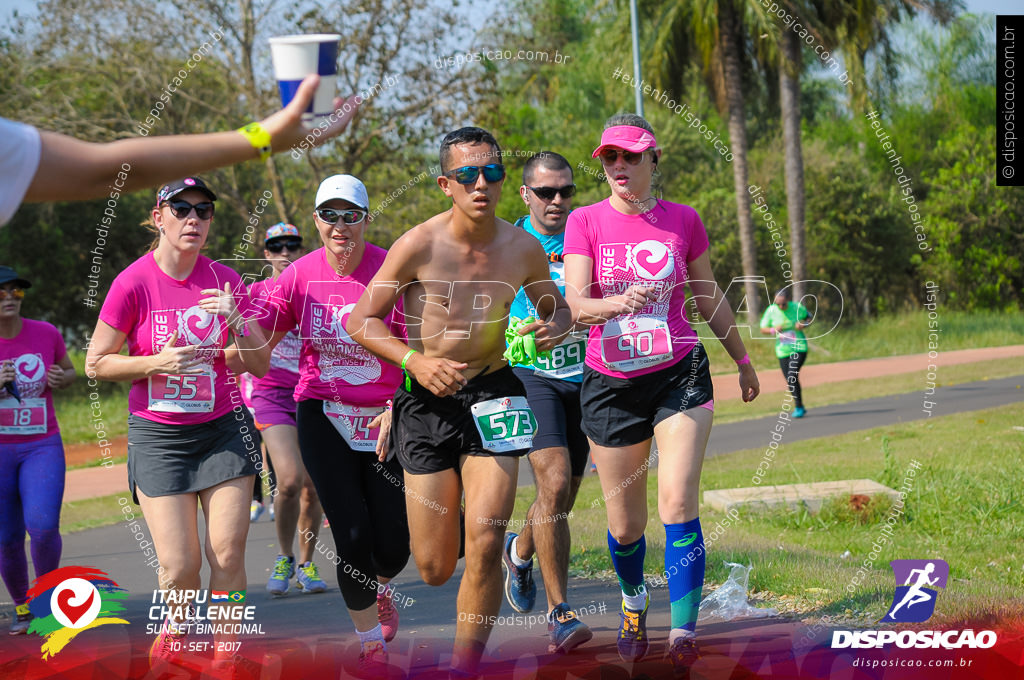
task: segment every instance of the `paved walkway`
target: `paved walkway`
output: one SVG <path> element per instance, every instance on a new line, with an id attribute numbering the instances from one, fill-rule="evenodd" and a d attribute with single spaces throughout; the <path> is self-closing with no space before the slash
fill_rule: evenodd
<path id="1" fill-rule="evenodd" d="M 125 602 L 128 624 L 85 631 L 82 639 L 48 662 L 39 661 L 39 638 L 0 636 L 0 678 L 149 678 L 146 654 L 159 613 L 151 614 L 156 577 L 139 547 L 152 540 L 146 529 L 138 537 L 123 523 L 65 535 L 62 565 L 93 566 L 104 570 L 131 594 Z M 1020 659 L 1024 659 L 1024 637 L 1001 634 L 998 650 L 959 651 L 955 655 L 925 650 L 855 651 L 829 649 L 830 628 L 814 623 L 822 612 L 810 612 L 799 619 L 773 618 L 701 624 L 702 657 L 691 678 L 808 678 L 855 677 L 854 660 L 870 659 L 942 658 L 973 659 L 972 677 L 1021 677 Z M 270 598 L 264 589 L 276 552 L 275 525 L 266 519 L 251 525 L 246 547 L 248 598 L 262 633 L 244 638 L 242 654 L 264 665 L 263 679 L 352 678 L 359 649 L 337 587 L 338 578 L 324 553 L 315 557 L 331 589 L 325 594 Z M 620 594 L 615 581 L 571 579 L 568 597 L 594 631 L 594 640 L 567 657 L 547 654 L 546 625 L 541 615 L 517 616 L 504 601 L 487 649 L 485 678 L 655 678 L 670 677 L 663 654 L 670 622 L 666 588 L 654 588 L 648 621 L 653 646 L 647 659 L 634 665 L 620 661 L 615 649 Z M 389 646 L 394 678 L 440 680 L 449 661 L 457 613 L 456 598 L 463 563 L 445 585 L 433 588 L 423 583 L 411 561 L 394 581 L 402 603 L 400 636 Z M 788 426 L 786 441 L 839 433 L 922 417 L 919 392 L 814 409 L 809 417 Z M 1024 376 L 938 388 L 933 398 L 936 416 L 1024 400 Z M 769 418 L 717 426 L 709 448 L 710 456 L 766 443 Z M 93 495 L 126 491 L 122 467 L 69 472 L 78 484 L 89 484 Z M 0 630 L 9 625 L 10 595 L 0 585 Z M 921 669 L 901 669 L 901 680 L 936 677 Z M 865 377 L 864 371 L 831 366 L 838 374 Z M 335 547 L 328 531 L 321 537 L 322 553 Z M 538 578 L 538 603 L 544 603 L 543 582 Z M 208 584 L 209 570 L 203 565 L 203 582 Z M 209 635 L 197 637 L 196 645 L 210 639 Z"/>
<path id="2" fill-rule="evenodd" d="M 925 372 L 929 363 L 927 354 L 921 354 L 805 366 L 801 371 L 800 380 L 803 387 L 904 373 Z M 86 468 L 68 471 L 66 481 L 64 499 L 69 502 L 127 492 L 127 474 L 124 463 L 108 468 Z M 1013 360 L 1024 357 L 1024 345 L 942 352 L 932 363 L 943 366 L 999 359 Z M 709 455 L 759 445 L 759 441 L 737 446 L 736 440 L 749 440 L 746 428 L 765 430 L 761 420 L 715 426 L 708 450 Z M 824 409 L 815 409 L 814 418 L 808 418 L 791 431 L 814 433 L 804 436 L 787 434 L 787 441 L 815 436 L 825 436 L 832 431 L 832 423 L 822 430 L 814 424 L 821 422 L 818 417 L 828 415 L 846 415 L 838 404 Z M 735 374 L 724 374 L 713 377 L 715 393 L 719 401 L 741 398 Z M 775 366 L 759 372 L 762 395 L 785 392 L 786 385 L 781 373 Z M 96 459 L 96 446 L 68 447 L 68 459 L 70 464 Z M 126 439 L 120 438 L 113 443 L 114 457 L 126 455 Z M 879 425 L 894 421 L 873 420 L 869 419 L 845 431 Z M 898 396 L 878 398 L 884 400 L 876 408 L 891 413 L 894 409 L 888 405 Z M 898 420 L 910 419 L 911 411 L 906 411 Z M 522 476 L 522 483 L 529 483 L 529 476 Z M 947 400 L 944 407 L 952 404 Z"/>

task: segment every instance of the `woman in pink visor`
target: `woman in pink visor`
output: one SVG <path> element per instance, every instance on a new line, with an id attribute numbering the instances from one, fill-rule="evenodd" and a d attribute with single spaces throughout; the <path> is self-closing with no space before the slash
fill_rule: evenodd
<path id="1" fill-rule="evenodd" d="M 707 354 L 685 316 L 685 286 L 690 285 L 698 310 L 738 366 L 743 400 L 750 401 L 759 394 L 759 385 L 731 311 L 711 271 L 706 230 L 694 208 L 652 196 L 652 182 L 661 154 L 652 127 L 640 115 L 620 114 L 609 119 L 593 157 L 599 157 L 612 192 L 607 200 L 575 210 L 568 219 L 564 248 L 566 296 L 576 318 L 590 325 L 581 396 L 583 423 L 603 488 L 608 520 L 608 545 L 623 594 L 618 650 L 624 661 L 638 660 L 648 653 L 646 622 L 649 597 L 644 584 L 645 531 L 647 523 L 647 462 L 653 436 L 659 450 L 658 505 L 666 533 L 665 571 L 672 608 L 668 655 L 675 669 L 682 671 L 696 661 L 695 626 L 704 578 L 705 552 L 698 511 L 700 473 L 713 418 L 713 394 Z"/>

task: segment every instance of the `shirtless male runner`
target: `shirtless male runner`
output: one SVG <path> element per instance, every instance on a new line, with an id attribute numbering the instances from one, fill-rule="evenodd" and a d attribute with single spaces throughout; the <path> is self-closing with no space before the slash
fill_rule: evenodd
<path id="1" fill-rule="evenodd" d="M 492 135 L 480 128 L 466 127 L 447 134 L 441 145 L 439 187 L 453 202 L 452 208 L 411 229 L 397 240 L 349 317 L 346 328 L 352 338 L 383 359 L 404 368 L 409 379 L 395 394 L 390 446 L 404 468 L 411 549 L 422 578 L 430 585 L 443 585 L 454 572 L 460 549 L 460 503 L 465 493 L 465 569 L 457 598 L 458 618 L 451 667 L 453 676 L 474 677 L 502 598 L 501 561 L 504 531 L 513 508 L 519 460 L 529 449 L 537 423 L 527 407 L 524 388 L 503 358 L 509 309 L 519 287 L 525 287 L 540 320 L 523 328 L 520 333 L 535 332 L 538 353 L 555 347 L 571 328 L 570 310 L 550 277 L 544 250 L 535 238 L 494 215 L 505 176 L 499 145 Z M 402 295 L 409 339 L 408 344 L 391 335 L 383 321 Z M 441 514 L 420 499 L 434 500 L 446 509 Z"/>

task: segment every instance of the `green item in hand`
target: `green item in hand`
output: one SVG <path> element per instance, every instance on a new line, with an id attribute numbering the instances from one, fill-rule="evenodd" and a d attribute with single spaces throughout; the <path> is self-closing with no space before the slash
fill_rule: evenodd
<path id="1" fill-rule="evenodd" d="M 520 335 L 519 331 L 524 327 L 536 321 L 534 317 L 530 317 L 521 320 L 513 317 L 509 326 L 505 332 L 507 344 L 507 348 L 504 354 L 504 358 L 513 364 L 529 365 L 534 363 L 537 357 L 535 333 L 531 332 L 525 335 Z"/>

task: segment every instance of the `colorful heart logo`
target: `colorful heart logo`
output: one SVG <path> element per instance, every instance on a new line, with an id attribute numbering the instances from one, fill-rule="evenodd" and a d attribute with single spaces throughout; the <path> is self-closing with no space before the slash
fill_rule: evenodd
<path id="1" fill-rule="evenodd" d="M 24 354 L 15 361 L 16 371 L 21 378 L 23 382 L 33 382 L 40 379 L 43 369 L 43 364 L 41 360 L 37 355 L 31 354 Z"/>
<path id="2" fill-rule="evenodd" d="M 89 610 L 95 597 L 94 593 L 90 592 L 86 601 L 80 605 L 75 605 L 71 604 L 71 600 L 75 597 L 75 592 L 69 589 L 59 592 L 57 597 L 58 607 L 73 624 L 77 623 Z"/>
<path id="3" fill-rule="evenodd" d="M 639 276 L 654 280 L 663 280 L 672 273 L 674 266 L 672 253 L 666 245 L 654 240 L 646 240 L 633 247 L 632 252 L 634 269 Z"/>
<path id="4" fill-rule="evenodd" d="M 197 306 L 193 306 L 186 310 L 179 319 L 179 337 L 187 344 L 203 346 L 217 345 L 220 339 L 220 327 L 217 321 L 217 317 Z"/>
<path id="5" fill-rule="evenodd" d="M 71 578 L 63 581 L 55 588 L 51 596 L 50 606 L 54 616 L 61 625 L 71 628 L 84 628 L 95 620 L 101 607 L 101 599 L 95 586 L 87 580 L 80 578 Z"/>
<path id="6" fill-rule="evenodd" d="M 341 342 L 348 344 L 355 344 L 345 329 L 345 323 L 355 304 L 351 303 L 334 310 L 334 316 L 331 327 L 334 335 Z"/>

